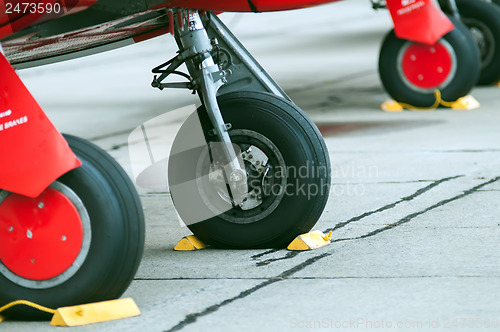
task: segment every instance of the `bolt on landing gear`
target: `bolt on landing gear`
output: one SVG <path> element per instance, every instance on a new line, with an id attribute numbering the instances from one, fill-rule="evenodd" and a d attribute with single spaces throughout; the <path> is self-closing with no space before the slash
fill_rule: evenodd
<path id="1" fill-rule="evenodd" d="M 152 86 L 159 88 L 187 88 L 198 92 L 203 105 L 186 120 L 174 140 L 168 166 L 168 176 L 172 198 L 177 211 L 184 222 L 194 234 L 207 243 L 220 247 L 243 248 L 284 247 L 299 234 L 309 231 L 319 219 L 328 198 L 330 181 L 330 166 L 328 152 L 320 133 L 311 121 L 285 94 L 215 15 L 207 12 L 200 16 L 198 12 L 180 10 L 171 13 L 170 18 L 175 18 L 174 35 L 179 47 L 179 54 L 173 59 L 155 68 L 153 72 L 161 75 L 155 76 Z M 162 83 L 169 74 L 179 74 L 189 79 L 187 83 Z M 194 131 L 201 127 L 205 139 L 203 144 L 194 144 Z M 183 62 L 187 65 L 189 75 L 175 71 Z"/>

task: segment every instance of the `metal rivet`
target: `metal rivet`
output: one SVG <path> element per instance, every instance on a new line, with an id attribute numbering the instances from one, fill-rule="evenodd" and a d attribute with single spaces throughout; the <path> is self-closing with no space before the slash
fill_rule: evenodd
<path id="1" fill-rule="evenodd" d="M 12 232 L 14 228 L 12 227 L 14 226 L 10 226 L 9 230 L 7 231 Z"/>
<path id="2" fill-rule="evenodd" d="M 33 265 L 36 261 L 36 259 L 35 258 L 31 258 L 31 260 L 30 260 Z"/>
<path id="3" fill-rule="evenodd" d="M 44 206 L 44 203 L 43 202 L 39 202 L 38 205 L 38 206 L 41 210 Z"/>
<path id="4" fill-rule="evenodd" d="M 66 235 L 63 235 L 62 237 L 62 241 L 66 241 L 67 239 Z"/>
<path id="5" fill-rule="evenodd" d="M 27 230 L 27 234 L 26 232 L 27 238 L 30 238 L 30 240 L 33 236 L 32 232 L 30 231 L 32 230 Z"/>

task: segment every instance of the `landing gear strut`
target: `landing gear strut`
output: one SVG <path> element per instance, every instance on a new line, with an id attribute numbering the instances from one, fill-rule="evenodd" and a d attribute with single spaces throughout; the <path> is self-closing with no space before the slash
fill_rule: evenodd
<path id="1" fill-rule="evenodd" d="M 171 18 L 176 17 L 174 35 L 179 47 L 179 53 L 177 57 L 153 70 L 161 76 L 154 78 L 153 86 L 159 88 L 182 87 L 191 89 L 199 94 L 202 105 L 182 126 L 173 144 L 169 161 L 169 184 L 174 204 L 180 216 L 193 233 L 206 242 L 221 247 L 241 248 L 278 247 L 286 245 L 298 234 L 309 231 L 318 220 L 324 208 L 329 194 L 330 172 L 329 156 L 324 142 L 317 128 L 307 117 L 285 94 L 215 15 L 182 10 L 171 14 Z M 190 80 L 185 83 L 162 83 L 167 76 L 174 73 L 179 74 L 176 69 L 185 62 L 190 75 L 180 74 Z M 185 143 L 201 125 L 205 139 L 203 146 L 193 147 L 186 151 Z"/>

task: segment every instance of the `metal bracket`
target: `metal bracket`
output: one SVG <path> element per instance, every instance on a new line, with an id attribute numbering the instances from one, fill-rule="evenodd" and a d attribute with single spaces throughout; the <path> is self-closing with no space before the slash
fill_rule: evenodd
<path id="1" fill-rule="evenodd" d="M 187 56 L 189 56 L 191 49 L 178 55 L 166 62 L 152 69 L 152 72 L 156 74 L 162 74 L 158 77 L 155 75 L 151 84 L 151 86 L 162 90 L 165 88 L 182 88 L 189 89 L 194 91 L 197 88 L 192 79 L 190 75 L 176 70 L 180 66 L 186 61 Z M 166 79 L 170 74 L 178 75 L 186 78 L 190 81 L 188 82 L 162 83 L 162 81 Z M 168 67 L 165 69 L 163 68 Z"/>
<path id="2" fill-rule="evenodd" d="M 212 129 L 208 131 L 208 134 L 211 136 L 216 136 L 217 134 L 215 130 L 216 129 Z M 230 123 L 225 123 L 224 126 L 225 126 L 225 130 L 228 131 L 232 128 L 232 124 Z"/>
<path id="3" fill-rule="evenodd" d="M 262 91 L 271 93 L 292 101 L 273 79 L 269 75 L 257 61 L 214 13 L 208 12 L 204 19 L 204 24 L 210 38 L 217 41 L 217 46 L 211 51 L 215 61 L 222 69 L 231 74 L 226 76 L 227 81 L 218 91 L 219 95 L 234 91 Z"/>
<path id="4" fill-rule="evenodd" d="M 375 10 L 382 9 L 386 9 L 387 7 L 386 0 L 371 0 L 372 8 Z"/>
<path id="5" fill-rule="evenodd" d="M 460 15 L 455 0 L 438 0 L 440 6 L 443 12 L 459 20 L 460 20 Z"/>
<path id="6" fill-rule="evenodd" d="M 205 107 L 210 122 L 213 126 L 212 131 L 220 142 L 219 147 L 227 165 L 224 170 L 231 192 L 233 204 L 237 205 L 242 202 L 247 193 L 247 177 L 244 165 L 240 160 L 239 155 L 232 143 L 228 131 L 229 126 L 224 122 L 217 100 L 217 92 L 224 85 L 228 71 L 222 70 L 216 65 L 210 52 L 217 46 L 217 39 L 209 38 L 205 26 L 198 11 L 179 10 L 181 18 L 177 20 L 174 36 L 181 52 L 182 60 L 186 65 L 190 74 L 190 80 L 194 82 L 201 99 Z"/>
<path id="7" fill-rule="evenodd" d="M 215 14 L 207 11 L 202 20 L 209 38 L 210 43 L 204 46 L 207 51 L 210 50 L 212 56 L 219 69 L 211 73 L 212 79 L 216 82 L 221 79 L 222 83 L 218 88 L 216 93 L 219 95 L 234 91 L 262 91 L 272 93 L 286 99 L 291 102 L 293 102 L 280 87 L 267 73 L 257 61 L 222 22 Z M 187 60 L 200 55 L 204 50 L 198 51 L 191 45 L 186 45 L 180 54 L 168 61 L 154 68 L 153 73 L 161 74 L 159 77 L 155 76 L 152 83 L 152 86 L 161 90 L 165 88 L 186 88 L 194 91 L 199 89 L 199 86 L 195 84 L 195 78 L 184 73 L 175 70 Z M 161 83 L 171 74 L 179 75 L 187 78 L 190 82 L 180 83 Z M 188 68 L 191 73 L 195 72 L 197 68 Z M 178 36 L 176 38 L 179 44 Z"/>
<path id="8" fill-rule="evenodd" d="M 217 96 L 234 91 L 262 91 L 271 93 L 293 102 L 279 86 L 266 72 L 215 14 L 208 12 L 201 18 L 197 11 L 180 10 L 171 11 L 170 17 L 175 39 L 179 47 L 179 54 L 175 57 L 153 69 L 153 73 L 160 75 L 153 78 L 152 86 L 161 90 L 165 88 L 187 88 L 198 92 L 206 109 L 209 120 L 213 127 L 207 134 L 217 137 L 221 144 L 221 150 L 228 164 L 224 169 L 231 191 L 233 201 L 235 205 L 241 203 L 247 193 L 247 177 L 243 162 L 240 161 L 228 133 L 232 125 L 224 122 L 217 101 Z M 171 74 L 179 75 L 186 78 L 189 82 L 161 83 Z M 182 63 L 186 65 L 190 75 L 176 70 Z"/>

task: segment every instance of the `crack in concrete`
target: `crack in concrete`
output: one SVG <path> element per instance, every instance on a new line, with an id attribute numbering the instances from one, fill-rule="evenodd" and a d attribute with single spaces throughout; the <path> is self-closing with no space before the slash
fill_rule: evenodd
<path id="1" fill-rule="evenodd" d="M 263 261 L 257 262 L 256 265 L 258 267 L 267 265 L 271 263 L 272 262 L 274 262 L 282 260 L 291 259 L 297 256 L 300 252 L 301 251 L 290 251 L 286 253 L 285 256 L 278 258 L 274 258 Z"/>
<path id="2" fill-rule="evenodd" d="M 266 251 L 265 251 L 261 253 L 251 256 L 251 258 L 255 260 L 263 256 L 265 256 L 269 254 L 271 254 L 280 250 L 282 249 L 271 249 Z"/>
<path id="3" fill-rule="evenodd" d="M 164 332 L 172 332 L 181 330 L 186 326 L 196 322 L 198 318 L 208 315 L 218 310 L 222 307 L 231 303 L 237 300 L 242 299 L 269 285 L 282 281 L 312 264 L 323 258 L 332 255 L 329 253 L 325 253 L 313 257 L 273 278 L 268 279 L 261 283 L 253 287 L 242 292 L 238 295 L 206 308 L 202 311 L 186 315 L 184 319 L 171 328 Z"/>
<path id="4" fill-rule="evenodd" d="M 369 211 L 362 214 L 358 216 L 352 218 L 344 222 L 339 223 L 332 228 L 329 228 L 324 231 L 326 233 L 342 228 L 354 222 L 356 222 L 369 216 L 378 213 L 391 209 L 404 202 L 410 201 L 432 189 L 437 186 L 443 183 L 464 176 L 462 175 L 458 175 L 456 176 L 443 178 L 439 180 L 435 181 L 424 187 L 419 189 L 411 195 L 404 197 L 395 202 L 386 205 L 375 210 Z"/>
<path id="5" fill-rule="evenodd" d="M 489 152 L 495 153 L 500 152 L 500 149 L 494 149 L 472 150 L 428 150 L 428 149 L 408 151 L 409 150 L 388 150 L 390 149 L 382 150 L 351 150 L 347 151 L 343 150 L 333 150 L 333 149 L 329 152 L 332 154 L 341 155 L 376 154 L 380 155 L 397 154 L 423 154 L 428 153 L 437 154 L 444 153 L 442 154 L 455 153 L 491 153 Z M 319 120 L 318 123 L 322 123 Z"/>
<path id="6" fill-rule="evenodd" d="M 339 185 L 354 185 L 358 184 L 367 185 L 386 184 L 400 184 L 419 183 L 427 183 L 436 181 L 434 180 L 411 180 L 409 181 L 386 181 L 368 182 L 370 181 L 364 182 L 338 182 L 334 184 Z"/>
<path id="7" fill-rule="evenodd" d="M 411 214 L 403 218 L 396 222 L 370 232 L 361 236 L 353 238 L 338 239 L 331 242 L 338 242 L 342 241 L 362 239 L 376 235 L 380 233 L 394 228 L 401 225 L 409 222 L 415 218 L 430 211 L 447 204 L 457 200 L 465 197 L 471 194 L 476 192 L 483 187 L 498 181 L 500 177 L 496 177 L 480 184 L 470 189 L 465 191 L 461 194 L 455 196 L 451 198 L 443 200 L 425 209 Z"/>
<path id="8" fill-rule="evenodd" d="M 424 187 L 419 189 L 412 194 L 408 196 L 402 198 L 394 202 L 381 207 L 375 210 L 369 211 L 357 216 L 350 219 L 344 222 L 339 223 L 332 228 L 328 228 L 323 232 L 326 233 L 339 229 L 359 220 L 363 219 L 371 215 L 385 211 L 391 209 L 395 207 L 401 203 L 410 201 L 419 196 L 432 189 L 440 184 L 464 176 L 462 175 L 458 175 L 456 176 L 448 177 L 436 180 Z M 282 257 L 269 259 L 262 262 L 257 262 L 256 264 L 258 267 L 268 265 L 271 263 L 282 260 L 290 259 L 296 257 L 300 253 L 300 251 L 288 253 Z M 267 254 L 273 253 L 283 249 L 274 249 L 267 252 L 262 253 L 258 255 L 252 256 L 253 259 L 259 258 Z"/>
<path id="9" fill-rule="evenodd" d="M 457 150 L 444 150 L 432 151 L 430 152 L 441 153 L 475 153 L 494 152 L 500 152 L 500 149 L 459 149 Z"/>
<path id="10" fill-rule="evenodd" d="M 490 278 L 495 279 L 500 278 L 500 275 L 408 275 L 404 276 L 343 276 L 321 277 L 288 277 L 282 279 L 291 280 L 327 280 L 360 279 L 409 279 L 432 278 Z M 193 277 L 181 277 L 177 278 L 137 278 L 133 281 L 146 281 L 144 282 L 153 281 L 204 281 L 208 280 L 219 281 L 232 281 L 234 280 L 239 281 L 268 280 L 274 278 L 264 277 Z"/>
<path id="11" fill-rule="evenodd" d="M 169 332 L 178 331 L 182 329 L 186 326 L 196 322 L 198 318 L 205 316 L 217 311 L 222 307 L 240 299 L 242 299 L 254 293 L 259 290 L 277 282 L 289 279 L 294 274 L 300 271 L 322 259 L 330 256 L 334 253 L 327 252 L 315 256 L 308 259 L 304 262 L 289 269 L 273 278 L 270 278 L 257 285 L 242 292 L 238 295 L 218 303 L 198 312 L 186 315 L 184 319 L 174 326 L 164 332 Z M 340 239 L 343 241 L 367 238 L 402 225 L 409 222 L 418 216 L 437 208 L 470 195 L 476 192 L 483 187 L 500 180 L 500 176 L 495 178 L 491 179 L 463 192 L 463 193 L 448 199 L 443 200 L 425 209 L 407 216 L 394 223 L 382 228 L 373 231 L 359 237 L 354 238 Z M 403 198 L 395 203 L 398 204 L 406 200 L 410 200 L 419 195 L 446 181 L 460 177 L 460 175 L 439 180 L 419 190 L 412 195 Z M 384 210 L 391 208 L 392 204 L 388 204 Z M 377 213 L 378 209 L 369 214 Z M 337 240 L 333 242 L 338 242 L 341 240 Z M 357 219 L 350 222 L 359 220 Z"/>

